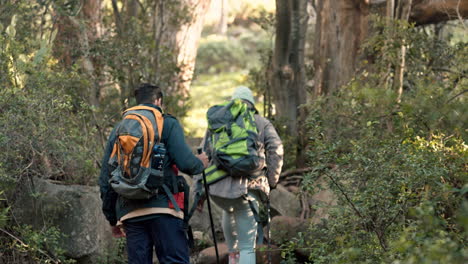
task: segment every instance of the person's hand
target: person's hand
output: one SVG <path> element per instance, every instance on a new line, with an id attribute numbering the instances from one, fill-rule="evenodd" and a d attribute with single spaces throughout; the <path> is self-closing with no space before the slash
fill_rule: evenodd
<path id="1" fill-rule="evenodd" d="M 125 237 L 126 235 L 122 228 L 119 226 L 111 226 L 112 234 L 112 235 L 114 238 L 118 238 Z"/>
<path id="2" fill-rule="evenodd" d="M 201 152 L 203 153 L 197 155 L 197 158 L 201 160 L 199 161 L 202 161 L 204 168 L 207 168 L 209 163 L 208 157 L 205 152 Z"/>

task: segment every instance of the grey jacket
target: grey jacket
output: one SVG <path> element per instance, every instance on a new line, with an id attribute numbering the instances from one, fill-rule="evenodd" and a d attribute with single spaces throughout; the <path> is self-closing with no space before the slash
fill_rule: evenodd
<path id="1" fill-rule="evenodd" d="M 260 190 L 262 196 L 269 195 L 270 190 L 270 186 L 273 187 L 277 185 L 283 163 L 283 147 L 282 142 L 277 132 L 269 120 L 255 113 L 255 122 L 256 122 L 259 134 L 259 153 L 265 160 L 266 166 L 265 175 L 257 178 L 255 180 L 249 181 L 247 175 L 244 177 L 227 177 L 220 181 L 210 185 L 210 195 L 231 199 L 237 198 L 247 194 L 248 190 Z M 209 133 L 208 131 L 202 143 L 205 147 L 205 150 L 210 157 L 211 155 L 211 147 L 209 143 Z"/>

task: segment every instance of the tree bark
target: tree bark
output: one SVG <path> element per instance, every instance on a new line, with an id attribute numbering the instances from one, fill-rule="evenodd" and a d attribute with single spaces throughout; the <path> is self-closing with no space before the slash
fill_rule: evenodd
<path id="1" fill-rule="evenodd" d="M 188 21 L 181 21 L 178 23 L 171 23 L 170 13 L 164 11 L 169 9 L 162 7 L 160 2 L 159 14 L 166 17 L 157 23 L 161 24 L 158 26 L 157 43 L 168 48 L 174 53 L 174 60 L 179 70 L 178 74 L 175 76 L 173 84 L 166 88 L 166 92 L 170 95 L 179 95 L 183 98 L 188 98 L 190 86 L 193 76 L 197 51 L 201 34 L 203 27 L 204 17 L 208 10 L 211 0 L 180 0 L 180 6 L 178 10 L 186 10 L 187 14 L 190 18 Z M 180 100 L 178 105 L 183 105 L 186 100 Z"/>
<path id="2" fill-rule="evenodd" d="M 302 131 L 298 128 L 303 124 L 303 120 L 298 120 L 299 116 L 302 116 L 298 107 L 306 102 L 307 96 L 305 85 L 304 58 L 305 39 L 308 17 L 306 0 L 276 0 L 276 22 L 277 20 L 275 47 L 271 66 L 269 72 L 270 87 L 276 114 L 281 120 L 285 121 L 288 134 L 298 140 L 297 159 L 297 163 L 301 164 L 304 163 L 304 142 L 300 142 Z"/>
<path id="3" fill-rule="evenodd" d="M 411 12 L 409 17 L 409 21 L 414 22 L 418 25 L 432 24 L 450 20 L 460 19 L 461 20 L 468 18 L 468 1 L 464 0 L 413 0 L 413 3 L 411 7 Z"/>
<path id="4" fill-rule="evenodd" d="M 368 31 L 368 24 L 369 10 L 368 5 L 361 1 L 337 0 L 331 0 L 327 1 L 319 1 L 316 7 L 317 17 L 314 53 L 315 83 L 314 92 L 316 96 L 331 94 L 339 89 L 339 87 L 347 83 L 355 73 L 355 69 L 359 60 L 359 51 L 360 45 L 367 35 Z"/>

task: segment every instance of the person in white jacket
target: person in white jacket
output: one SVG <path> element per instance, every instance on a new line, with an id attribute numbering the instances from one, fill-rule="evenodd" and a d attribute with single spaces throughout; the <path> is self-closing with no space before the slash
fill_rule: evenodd
<path id="1" fill-rule="evenodd" d="M 262 176 L 254 178 L 256 180 L 249 180 L 249 175 L 238 177 L 227 177 L 217 182 L 210 185 L 210 196 L 215 203 L 223 209 L 222 222 L 222 226 L 224 235 L 229 251 L 229 264 L 241 263 L 244 264 L 256 264 L 255 252 L 257 232 L 257 224 L 249 200 L 251 201 L 258 212 L 258 203 L 265 201 L 269 194 L 270 190 L 275 188 L 278 182 L 283 162 L 283 147 L 282 142 L 277 132 L 269 120 L 259 115 L 254 106 L 255 101 L 251 90 L 244 86 L 236 87 L 236 89 L 231 99 L 242 99 L 257 113 L 254 115 L 259 135 L 258 152 L 265 160 L 266 167 L 262 169 Z M 210 157 L 212 151 L 209 132 L 206 133 L 203 143 L 204 149 Z"/>

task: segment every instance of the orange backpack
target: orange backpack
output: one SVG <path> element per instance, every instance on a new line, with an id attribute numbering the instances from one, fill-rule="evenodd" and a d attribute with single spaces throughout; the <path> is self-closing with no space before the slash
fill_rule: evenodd
<path id="1" fill-rule="evenodd" d="M 161 148 L 165 151 L 164 146 L 160 142 L 164 118 L 160 111 L 152 107 L 139 105 L 128 109 L 123 114 L 123 119 L 118 125 L 116 129 L 116 137 L 111 155 L 108 164 L 115 168 L 111 173 L 110 183 L 113 189 L 120 195 L 129 199 L 146 199 L 155 195 L 159 187 L 164 184 L 162 166 L 163 159 L 159 159 L 160 164 L 152 167 L 154 149 Z M 156 177 L 150 181 L 157 184 L 147 185 L 149 177 Z M 165 152 L 161 154 L 164 156 Z"/>

